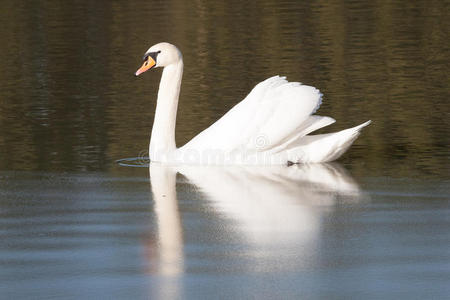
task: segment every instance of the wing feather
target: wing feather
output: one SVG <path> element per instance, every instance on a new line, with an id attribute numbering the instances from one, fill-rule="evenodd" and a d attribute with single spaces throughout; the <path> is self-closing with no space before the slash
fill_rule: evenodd
<path id="1" fill-rule="evenodd" d="M 212 125 L 200 133 L 184 146 L 183 149 L 205 150 L 218 149 L 226 152 L 239 151 L 266 151 L 280 146 L 294 136 L 298 136 L 298 130 L 302 128 L 302 124 L 309 119 L 311 114 L 320 107 L 322 95 L 316 88 L 296 82 L 288 82 L 284 77 L 274 76 L 256 85 L 244 100 L 239 103 Z"/>

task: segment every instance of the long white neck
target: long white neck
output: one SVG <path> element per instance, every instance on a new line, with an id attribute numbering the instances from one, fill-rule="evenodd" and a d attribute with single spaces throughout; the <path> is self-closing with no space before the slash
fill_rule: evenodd
<path id="1" fill-rule="evenodd" d="M 151 136 L 149 150 L 150 161 L 162 161 L 167 160 L 167 156 L 176 149 L 175 138 L 175 133 L 176 117 L 183 70 L 183 62 L 181 58 L 178 62 L 165 67 L 162 73 L 161 81 L 159 87 L 157 102 L 153 126 Z"/>

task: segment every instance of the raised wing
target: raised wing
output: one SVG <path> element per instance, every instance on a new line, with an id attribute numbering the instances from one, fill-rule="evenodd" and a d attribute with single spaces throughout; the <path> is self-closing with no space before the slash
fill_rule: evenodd
<path id="1" fill-rule="evenodd" d="M 288 82 L 284 77 L 274 76 L 256 85 L 246 98 L 236 105 L 216 122 L 196 136 L 180 149 L 187 150 L 212 150 L 216 149 L 227 152 L 240 151 L 250 152 L 261 151 L 266 151 L 279 148 L 294 138 L 297 139 L 299 135 L 305 135 L 318 127 L 316 120 L 310 119 L 310 115 L 320 107 L 322 94 L 316 88 L 296 82 Z M 318 123 L 322 124 L 319 128 L 334 122 L 332 118 L 327 118 Z M 308 120 L 311 124 L 306 127 L 304 123 Z"/>

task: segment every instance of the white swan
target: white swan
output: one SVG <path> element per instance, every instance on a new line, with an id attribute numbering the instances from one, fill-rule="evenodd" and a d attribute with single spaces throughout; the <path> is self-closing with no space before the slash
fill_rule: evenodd
<path id="1" fill-rule="evenodd" d="M 164 67 L 159 88 L 155 115 L 149 149 L 150 160 L 166 163 L 211 164 L 253 164 L 262 165 L 327 162 L 337 159 L 345 152 L 357 137 L 361 129 L 370 123 L 370 120 L 356 127 L 329 134 L 307 135 L 312 132 L 335 122 L 333 118 L 311 115 L 320 107 L 322 94 L 316 88 L 295 82 L 288 82 L 284 77 L 274 76 L 256 85 L 246 98 L 235 106 L 211 126 L 203 131 L 181 148 L 176 148 L 175 139 L 175 129 L 177 108 L 183 70 L 182 54 L 174 45 L 163 42 L 150 47 L 145 54 L 144 63 L 135 74 L 137 76 L 154 67 Z"/>

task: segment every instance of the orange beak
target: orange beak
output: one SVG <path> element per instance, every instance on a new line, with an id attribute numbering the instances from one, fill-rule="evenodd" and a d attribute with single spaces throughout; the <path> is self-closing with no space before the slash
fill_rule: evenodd
<path id="1" fill-rule="evenodd" d="M 145 72 L 155 66 L 156 62 L 155 61 L 151 56 L 147 56 L 147 58 L 142 66 L 136 71 L 135 76 L 141 75 L 140 74 Z"/>

